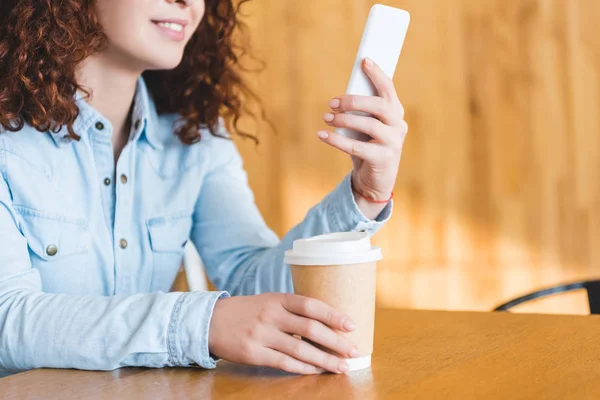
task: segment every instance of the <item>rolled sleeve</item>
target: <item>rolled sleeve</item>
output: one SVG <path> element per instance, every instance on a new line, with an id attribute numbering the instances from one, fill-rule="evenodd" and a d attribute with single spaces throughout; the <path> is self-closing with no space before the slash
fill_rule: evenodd
<path id="1" fill-rule="evenodd" d="M 326 217 L 330 219 L 330 225 L 340 232 L 357 231 L 363 231 L 367 232 L 371 235 L 375 234 L 392 216 L 393 208 L 393 200 L 389 202 L 377 217 L 373 220 L 368 219 L 360 210 L 355 200 L 351 185 L 351 174 L 348 174 L 336 188 L 324 199 L 323 204 L 326 211 Z"/>
<path id="2" fill-rule="evenodd" d="M 182 294 L 174 306 L 169 324 L 167 344 L 171 366 L 188 366 L 196 364 L 203 368 L 211 369 L 216 366 L 216 361 L 209 353 L 209 329 L 216 301 L 221 298 L 230 297 L 226 291 L 219 292 L 191 292 Z"/>

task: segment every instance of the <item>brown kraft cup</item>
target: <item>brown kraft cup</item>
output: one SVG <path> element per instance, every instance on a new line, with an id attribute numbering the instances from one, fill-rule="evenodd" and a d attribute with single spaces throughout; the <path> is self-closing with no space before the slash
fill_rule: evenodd
<path id="1" fill-rule="evenodd" d="M 350 371 L 366 368 L 370 366 L 373 349 L 376 285 L 376 262 L 382 258 L 380 249 L 371 246 L 368 232 L 349 232 L 324 235 L 295 241 L 293 249 L 286 253 L 286 263 L 290 264 L 295 294 L 320 300 L 332 306 L 337 310 L 346 314 L 356 323 L 356 329 L 352 332 L 345 333 L 359 348 L 359 358 L 347 359 Z"/>

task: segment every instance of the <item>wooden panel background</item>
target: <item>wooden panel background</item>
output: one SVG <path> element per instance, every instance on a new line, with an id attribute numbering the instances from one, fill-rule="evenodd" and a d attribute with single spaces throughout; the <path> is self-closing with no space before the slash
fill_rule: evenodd
<path id="1" fill-rule="evenodd" d="M 427 308 L 486 309 L 506 298 L 550 283 L 597 274 L 600 257 L 600 117 L 600 36 L 595 26 L 600 17 L 600 3 L 596 0 L 388 0 L 381 3 L 409 10 L 413 18 L 394 81 L 405 108 L 410 128 L 397 181 L 395 217 L 374 239 L 384 249 L 385 261 L 380 269 L 379 303 L 390 306 Z M 248 74 L 278 131 L 275 136 L 265 125 L 259 126 L 261 146 L 238 140 L 257 202 L 268 224 L 281 236 L 302 219 L 309 208 L 330 191 L 352 167 L 349 158 L 319 142 L 315 131 L 326 127 L 321 118 L 329 98 L 343 93 L 372 0 L 256 0 L 244 7 L 254 53 L 266 62 L 267 68 L 261 75 Z"/>

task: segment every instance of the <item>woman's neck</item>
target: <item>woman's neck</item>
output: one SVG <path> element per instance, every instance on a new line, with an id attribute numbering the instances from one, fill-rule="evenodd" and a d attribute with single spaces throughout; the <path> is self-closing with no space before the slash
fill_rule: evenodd
<path id="1" fill-rule="evenodd" d="M 128 140 L 130 121 L 130 111 L 136 89 L 137 80 L 142 71 L 138 71 L 124 67 L 113 62 L 100 53 L 89 57 L 82 63 L 78 71 L 78 83 L 91 90 L 92 94 L 88 102 L 91 106 L 102 114 L 111 124 L 113 129 L 112 142 L 115 149 L 115 161 Z"/>

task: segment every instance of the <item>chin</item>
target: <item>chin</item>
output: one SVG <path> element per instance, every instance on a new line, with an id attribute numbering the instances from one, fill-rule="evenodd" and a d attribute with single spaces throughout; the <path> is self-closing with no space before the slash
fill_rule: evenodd
<path id="1" fill-rule="evenodd" d="M 176 56 L 166 56 L 163 54 L 162 56 L 154 58 L 150 60 L 147 60 L 147 65 L 145 70 L 168 70 L 175 69 L 181 62 L 184 54 L 180 54 Z"/>
<path id="2" fill-rule="evenodd" d="M 145 71 L 150 70 L 164 70 L 173 69 L 178 66 L 183 58 L 183 49 L 176 49 L 172 48 L 170 49 L 166 46 L 161 46 L 159 52 L 154 49 L 141 53 L 143 54 L 138 53 L 136 58 L 141 61 Z"/>
<path id="3" fill-rule="evenodd" d="M 180 64 L 181 60 L 176 61 L 178 62 L 167 63 L 163 62 L 159 64 L 156 64 L 152 67 L 147 69 L 158 70 L 170 70 L 174 69 Z"/>

